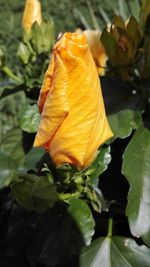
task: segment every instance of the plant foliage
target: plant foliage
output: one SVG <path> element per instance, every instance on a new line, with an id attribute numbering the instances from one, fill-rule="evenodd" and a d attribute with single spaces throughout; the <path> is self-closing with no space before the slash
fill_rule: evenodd
<path id="1" fill-rule="evenodd" d="M 146 267 L 150 266 L 150 0 L 139 1 L 135 0 L 125 1 L 121 0 L 113 1 L 77 1 L 73 3 L 67 0 L 61 1 L 42 1 L 43 15 L 48 17 L 40 26 L 35 22 L 29 35 L 21 30 L 21 16 L 24 5 L 19 1 L 1 1 L 2 13 L 2 18 L 10 16 L 10 21 L 1 20 L 0 39 L 0 124 L 0 163 L 0 235 L 0 260 L 2 267 L 23 266 L 39 266 L 60 267 L 67 266 L 94 267 L 102 266 Z M 100 77 L 107 117 L 114 136 L 99 149 L 94 162 L 86 170 L 79 170 L 68 164 L 56 167 L 44 149 L 32 148 L 40 117 L 37 108 L 37 102 L 45 71 L 51 57 L 51 50 L 56 38 L 55 33 L 70 30 L 75 30 L 79 27 L 83 29 L 95 28 L 102 31 L 101 40 L 107 55 L 107 60 L 105 76 Z"/>

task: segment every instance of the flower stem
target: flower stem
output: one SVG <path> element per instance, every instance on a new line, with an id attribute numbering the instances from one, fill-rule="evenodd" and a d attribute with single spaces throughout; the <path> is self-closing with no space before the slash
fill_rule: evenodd
<path id="1" fill-rule="evenodd" d="M 3 66 L 5 67 L 2 67 L 2 71 L 6 74 L 8 74 L 6 75 L 15 81 L 19 83 L 23 82 L 22 81 L 19 77 L 14 74 L 7 66 Z"/>
<path id="2" fill-rule="evenodd" d="M 108 225 L 108 229 L 107 236 L 109 239 L 112 235 L 113 225 L 113 219 L 111 218 L 109 218 Z"/>

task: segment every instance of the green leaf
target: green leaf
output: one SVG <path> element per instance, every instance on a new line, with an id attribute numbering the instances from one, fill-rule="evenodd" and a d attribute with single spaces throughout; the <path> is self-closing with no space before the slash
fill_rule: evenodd
<path id="1" fill-rule="evenodd" d="M 150 130 L 142 126 L 135 132 L 133 137 L 127 147 L 123 156 L 123 162 L 122 171 L 128 181 L 130 185 L 130 190 L 128 194 L 128 202 L 126 210 L 126 214 L 127 214 L 131 230 L 134 236 L 141 236 L 146 244 L 150 246 L 150 178 Z"/>
<path id="2" fill-rule="evenodd" d="M 27 174 L 25 175 L 20 175 L 21 180 L 17 182 L 12 184 L 11 187 L 12 192 L 16 199 L 19 204 L 24 208 L 30 211 L 32 211 L 43 212 L 49 208 L 53 207 L 57 199 L 57 195 L 56 188 L 54 185 L 50 184 L 46 177 L 40 177 L 33 174 Z"/>
<path id="3" fill-rule="evenodd" d="M 44 154 L 45 150 L 42 148 L 32 148 L 26 155 L 25 157 L 23 169 L 27 171 L 28 170 L 33 169 L 31 170 L 36 169 L 36 165 L 41 158 Z"/>
<path id="4" fill-rule="evenodd" d="M 23 92 L 18 92 L 11 95 L 3 97 L 5 98 L 0 99 L 0 125 L 4 126 L 2 127 L 0 127 L 0 143 L 2 139 L 5 138 L 7 132 L 12 130 L 13 128 L 18 127 L 19 114 L 21 109 L 25 102 L 25 96 Z M 12 92 L 13 89 L 8 89 L 8 91 Z M 15 88 L 17 92 L 18 89 L 19 88 Z"/>
<path id="5" fill-rule="evenodd" d="M 138 22 L 137 21 L 134 16 L 131 16 L 128 22 L 126 29 L 128 35 L 131 36 L 136 45 L 138 44 L 141 37 L 140 30 L 140 26 Z"/>
<path id="6" fill-rule="evenodd" d="M 16 175 L 17 166 L 17 162 L 14 160 L 12 158 L 1 151 L 0 152 L 0 189 L 2 189 L 4 187 L 8 186 Z"/>
<path id="7" fill-rule="evenodd" d="M 116 27 L 121 29 L 124 30 L 125 30 L 125 23 L 122 17 L 124 17 L 125 12 L 124 11 L 126 4 L 125 6 L 122 0 L 118 0 L 119 10 L 120 8 L 119 12 L 120 10 L 119 16 L 115 16 L 114 23 Z M 121 14 L 122 13 L 124 14 Z"/>
<path id="8" fill-rule="evenodd" d="M 108 59 L 109 57 L 111 61 L 114 62 L 116 61 L 116 57 L 117 45 L 116 41 L 113 37 L 107 30 L 108 29 L 104 29 L 104 30 L 101 35 L 101 38 L 100 38 L 103 45 L 105 49 L 106 53 L 108 57 Z"/>
<path id="9" fill-rule="evenodd" d="M 18 56 L 24 64 L 27 64 L 29 60 L 30 56 L 30 52 L 27 46 L 28 45 L 25 45 L 22 41 L 19 45 L 17 53 Z"/>
<path id="10" fill-rule="evenodd" d="M 95 223 L 90 209 L 86 202 L 80 199 L 72 199 L 70 200 L 69 201 L 69 206 L 68 211 L 69 213 L 75 221 L 80 231 L 83 236 L 84 241 L 86 245 L 89 245 L 91 242 L 92 237 L 94 233 L 94 229 Z"/>
<path id="11" fill-rule="evenodd" d="M 22 163 L 24 158 L 24 152 L 22 146 L 22 133 L 20 129 L 18 128 L 13 128 L 15 129 L 11 129 L 2 139 L 0 143 L 0 188 L 3 188 L 4 186 L 8 186 L 12 180 L 16 177 L 16 173 L 18 168 Z"/>
<path id="12" fill-rule="evenodd" d="M 22 159 L 24 156 L 24 154 L 22 146 L 22 133 L 21 129 L 17 128 L 12 129 L 5 134 L 5 135 L 2 139 L 0 143 L 0 151 L 1 151 L 5 154 L 11 157 L 13 158 L 11 159 L 18 161 L 18 165 L 22 160 Z"/>
<path id="13" fill-rule="evenodd" d="M 91 182 L 91 186 L 86 186 L 84 189 L 84 193 L 88 202 L 89 204 L 90 202 L 90 204 L 94 210 L 95 211 L 100 213 L 102 209 L 103 210 L 108 211 L 108 206 L 106 201 L 103 197 L 102 193 L 98 187 L 98 183 L 99 181 L 98 176 L 97 178 L 92 180 Z"/>
<path id="14" fill-rule="evenodd" d="M 92 242 L 90 246 L 83 249 L 83 250 L 80 257 L 80 267 L 135 267 L 149 267 L 150 259 L 150 250 L 145 246 L 138 246 L 134 240 L 127 238 L 119 237 L 115 236 L 111 238 L 100 238 Z"/>
<path id="15" fill-rule="evenodd" d="M 107 168 L 109 163 L 110 163 L 111 159 L 110 150 L 110 146 L 106 147 L 104 147 L 99 150 L 97 156 L 95 160 L 85 173 L 85 175 L 91 176 L 89 177 L 92 179 L 93 179 L 97 177 L 103 173 Z"/>
<path id="16" fill-rule="evenodd" d="M 141 125 L 142 121 L 140 112 L 138 111 L 127 109 L 119 111 L 116 113 L 108 116 L 108 120 L 110 125 L 110 127 L 114 135 L 113 138 L 124 138 L 128 137 L 131 133 L 133 129 L 136 129 Z"/>
<path id="17" fill-rule="evenodd" d="M 33 23 L 31 35 L 31 40 L 33 47 L 37 53 L 41 54 L 42 53 L 46 53 L 50 52 L 50 49 L 54 41 L 54 24 L 52 20 L 51 21 L 45 22 L 44 21 L 40 27 L 37 23 Z"/>
<path id="18" fill-rule="evenodd" d="M 40 120 L 40 116 L 38 110 L 37 105 L 32 105 L 26 104 L 23 109 L 20 115 L 20 125 L 21 129 L 27 132 L 31 133 L 35 133 L 37 130 L 39 123 Z"/>

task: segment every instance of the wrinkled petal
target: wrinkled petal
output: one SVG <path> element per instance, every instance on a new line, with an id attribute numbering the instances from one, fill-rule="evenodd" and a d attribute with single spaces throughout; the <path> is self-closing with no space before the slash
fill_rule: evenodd
<path id="1" fill-rule="evenodd" d="M 56 165 L 60 165 L 64 163 L 70 163 L 80 168 L 84 168 L 90 165 L 95 158 L 98 147 L 109 138 L 113 135 L 109 127 L 105 113 L 105 109 L 101 92 L 100 83 L 98 75 L 94 61 L 88 46 L 86 38 L 84 34 L 70 33 L 65 33 L 61 39 L 56 43 L 53 54 L 54 56 L 54 68 L 53 75 L 43 108 L 38 132 L 36 136 L 34 146 L 45 146 L 48 150 L 52 159 Z"/>
<path id="2" fill-rule="evenodd" d="M 44 80 L 42 86 L 40 93 L 40 95 L 38 101 L 38 105 L 40 113 L 42 113 L 43 107 L 48 93 L 51 87 L 52 77 L 53 79 L 54 65 L 54 58 L 52 55 L 52 57 L 47 70 L 45 74 Z"/>
<path id="3" fill-rule="evenodd" d="M 42 23 L 41 6 L 39 1 L 37 0 L 26 0 L 25 8 L 24 10 L 22 22 L 23 28 L 27 31 L 25 32 L 30 32 L 32 26 L 34 22 L 36 22 L 40 25 Z"/>
<path id="4" fill-rule="evenodd" d="M 34 142 L 34 146 L 45 146 L 46 149 L 48 145 L 48 144 L 56 133 L 61 124 L 67 115 L 69 110 L 68 102 L 67 97 L 67 91 L 68 87 L 67 86 L 68 78 L 67 74 L 66 69 L 58 54 L 54 54 L 54 65 L 53 80 L 52 78 L 50 89 L 47 95 L 41 117 L 41 119 L 38 132 L 37 133 L 36 138 Z M 42 103 L 39 100 L 40 104 Z"/>
<path id="5" fill-rule="evenodd" d="M 106 59 L 107 59 L 105 51 L 103 46 L 100 40 L 101 33 L 97 30 L 86 30 L 82 32 L 86 35 L 87 41 L 88 44 L 93 57 L 98 70 L 99 75 L 101 76 L 105 74 L 105 69 Z"/>

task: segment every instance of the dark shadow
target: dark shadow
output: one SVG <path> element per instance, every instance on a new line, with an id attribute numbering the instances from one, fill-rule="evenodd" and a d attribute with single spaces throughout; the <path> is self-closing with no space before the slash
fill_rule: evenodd
<path id="1" fill-rule="evenodd" d="M 105 107 L 107 115 L 110 115 L 122 110 L 128 109 L 133 110 L 140 110 L 143 108 L 143 104 L 142 93 L 136 89 L 139 86 L 129 82 L 124 82 L 121 78 L 117 78 L 112 76 L 103 76 L 105 77 L 101 77 L 101 84 L 103 97 L 104 99 Z"/>
<path id="2" fill-rule="evenodd" d="M 31 150 L 29 149 L 32 149 L 34 140 L 35 138 L 35 133 L 30 133 L 23 131 L 22 132 L 22 145 L 25 153 L 27 153 Z"/>
<path id="3" fill-rule="evenodd" d="M 127 195 L 129 189 L 129 185 L 127 180 L 121 172 L 122 164 L 122 156 L 125 149 L 129 142 L 132 137 L 132 135 L 130 135 L 130 137 L 123 139 L 118 139 L 114 141 L 111 145 L 111 153 L 112 159 L 106 172 L 102 173 L 100 177 L 99 185 L 102 191 L 105 198 L 110 201 L 112 200 L 116 200 L 121 206 L 126 207 Z"/>
<path id="4" fill-rule="evenodd" d="M 28 212 L 21 208 L 11 199 L 10 194 L 5 192 L 5 197 L 7 194 L 7 198 L 1 206 L 0 217 L 1 228 L 0 237 L 0 267 L 47 267 L 79 267 L 79 256 L 81 249 L 84 244 L 82 236 L 77 226 L 68 213 L 66 206 L 62 203 L 58 203 L 51 209 L 44 213 L 38 214 L 34 212 Z M 0 191 L 0 199 L 2 196 L 2 191 Z"/>

